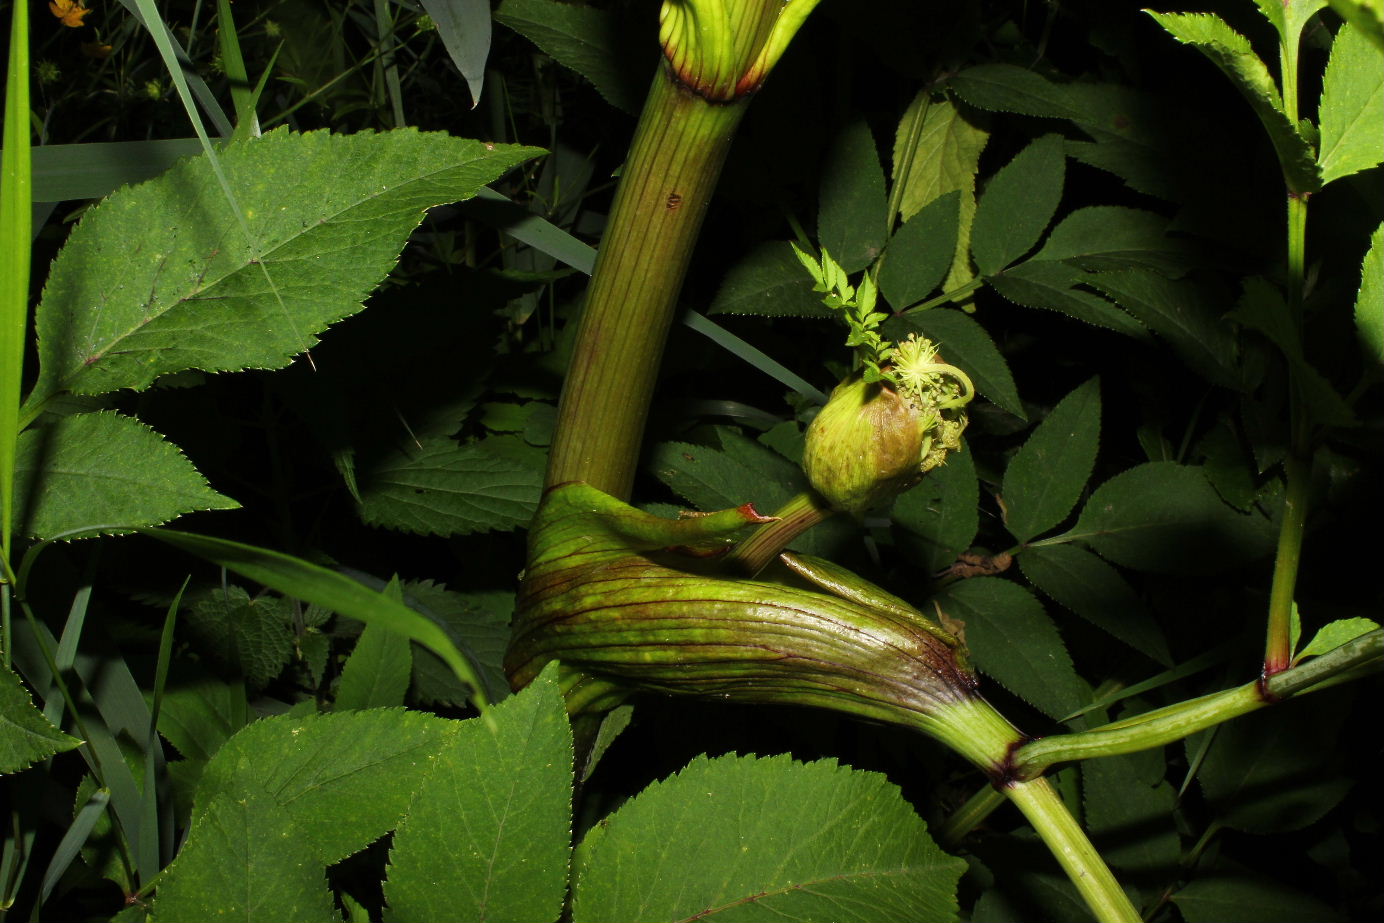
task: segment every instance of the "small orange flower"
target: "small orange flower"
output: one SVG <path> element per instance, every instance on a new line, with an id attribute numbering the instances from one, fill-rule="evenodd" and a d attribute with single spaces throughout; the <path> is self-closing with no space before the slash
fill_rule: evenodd
<path id="1" fill-rule="evenodd" d="M 64 26 L 71 28 L 81 28 L 84 24 L 83 20 L 91 11 L 83 5 L 82 0 L 50 0 L 49 8 L 53 15 L 59 19 Z"/>

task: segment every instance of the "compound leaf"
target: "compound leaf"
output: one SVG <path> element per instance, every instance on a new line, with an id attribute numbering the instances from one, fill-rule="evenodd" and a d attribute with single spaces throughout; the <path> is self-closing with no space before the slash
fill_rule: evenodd
<path id="1" fill-rule="evenodd" d="M 1092 378 L 1067 395 L 1037 427 L 1011 460 L 1005 472 L 1002 489 L 1006 508 L 1005 525 L 1019 542 L 1026 542 L 1061 522 L 1074 508 L 1092 471 L 1099 443 L 1101 402 L 1098 378 Z"/>

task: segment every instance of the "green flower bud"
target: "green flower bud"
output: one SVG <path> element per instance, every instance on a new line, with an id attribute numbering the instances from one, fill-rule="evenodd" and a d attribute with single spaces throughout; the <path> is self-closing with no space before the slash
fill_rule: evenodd
<path id="1" fill-rule="evenodd" d="M 958 369 L 939 361 L 935 346 L 925 339 L 911 337 L 889 351 L 893 364 L 883 370 L 883 379 L 870 382 L 867 375 L 856 374 L 835 387 L 828 402 L 808 428 L 803 463 L 810 484 L 836 509 L 859 516 L 916 485 L 928 471 L 943 464 L 948 453 L 959 450 L 967 420 L 963 409 L 974 393 L 968 377 Z"/>

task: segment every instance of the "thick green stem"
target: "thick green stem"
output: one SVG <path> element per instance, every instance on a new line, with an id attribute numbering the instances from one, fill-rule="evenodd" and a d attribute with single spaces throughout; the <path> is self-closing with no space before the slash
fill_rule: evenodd
<path id="1" fill-rule="evenodd" d="M 1097 919 L 1103 923 L 1139 923 L 1141 917 L 1104 862 L 1047 779 L 1040 778 L 1013 784 L 1005 789 L 1006 796 L 1019 808 L 1058 860 Z"/>
<path id="2" fill-rule="evenodd" d="M 733 135 L 748 102 L 711 103 L 679 86 L 666 66 L 660 65 L 635 135 L 593 273 L 562 398 L 547 474 L 548 486 L 578 479 L 621 499 L 630 494 L 652 390 L 690 256 Z"/>

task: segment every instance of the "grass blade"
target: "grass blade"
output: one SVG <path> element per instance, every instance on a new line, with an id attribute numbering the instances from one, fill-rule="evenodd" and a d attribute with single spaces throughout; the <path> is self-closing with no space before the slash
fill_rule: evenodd
<path id="1" fill-rule="evenodd" d="M 82 806 L 57 846 L 43 876 L 37 906 L 41 908 L 50 895 L 53 888 L 75 859 L 109 802 L 110 794 L 106 789 L 96 789 Z"/>

